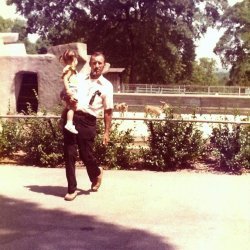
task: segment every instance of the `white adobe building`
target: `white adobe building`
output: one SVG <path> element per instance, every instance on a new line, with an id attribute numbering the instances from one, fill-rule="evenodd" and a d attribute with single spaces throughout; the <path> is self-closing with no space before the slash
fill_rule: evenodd
<path id="1" fill-rule="evenodd" d="M 27 102 L 31 104 L 33 110 L 36 112 L 42 109 L 46 109 L 48 111 L 52 111 L 57 105 L 61 103 L 59 95 L 63 87 L 63 82 L 61 78 L 61 74 L 63 66 L 59 61 L 59 57 L 67 48 L 74 49 L 79 55 L 78 72 L 88 73 L 90 71 L 89 64 L 89 57 L 87 54 L 87 46 L 83 43 L 72 43 L 50 47 L 47 54 L 31 55 L 27 54 L 23 43 L 17 43 L 19 34 L 17 33 L 0 33 L 0 80 L 1 84 L 0 93 L 1 97 L 0 110 L 0 115 L 13 114 L 22 112 L 27 110 Z M 108 68 L 105 77 L 111 80 L 116 91 L 119 87 L 121 79 L 121 74 L 124 70 L 124 68 Z"/>

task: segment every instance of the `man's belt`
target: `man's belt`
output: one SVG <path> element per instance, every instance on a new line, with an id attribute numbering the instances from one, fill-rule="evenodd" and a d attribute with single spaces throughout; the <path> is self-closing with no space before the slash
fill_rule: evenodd
<path id="1" fill-rule="evenodd" d="M 88 113 L 78 110 L 73 113 L 76 115 L 86 117 L 87 119 L 96 120 L 96 117 Z"/>

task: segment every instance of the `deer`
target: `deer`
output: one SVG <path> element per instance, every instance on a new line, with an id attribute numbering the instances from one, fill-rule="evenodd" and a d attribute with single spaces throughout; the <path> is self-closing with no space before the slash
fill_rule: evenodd
<path id="1" fill-rule="evenodd" d="M 160 117 L 161 113 L 168 108 L 170 108 L 170 107 L 166 102 L 162 101 L 159 101 L 163 104 L 162 105 L 161 107 L 157 106 L 149 105 L 145 105 L 144 109 L 145 115 L 146 118 L 149 114 L 152 117 L 156 117 L 156 118 Z"/>
<path id="2" fill-rule="evenodd" d="M 122 103 L 118 103 L 114 105 L 115 111 L 116 109 L 119 113 L 120 111 L 120 116 L 123 117 L 124 117 L 124 113 L 127 112 L 128 112 L 128 105 L 124 102 Z"/>

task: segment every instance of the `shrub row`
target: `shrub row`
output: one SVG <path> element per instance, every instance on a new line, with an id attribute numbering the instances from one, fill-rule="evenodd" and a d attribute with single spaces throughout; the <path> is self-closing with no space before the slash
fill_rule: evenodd
<path id="1" fill-rule="evenodd" d="M 117 122 L 113 122 L 110 144 L 106 146 L 102 145 L 103 123 L 100 119 L 98 122 L 98 135 L 95 142 L 95 148 L 97 159 L 99 163 L 110 169 L 147 169 L 159 171 L 169 171 L 186 168 L 192 168 L 195 162 L 200 161 L 205 161 L 213 159 L 214 164 L 219 170 L 230 173 L 239 174 L 245 169 L 250 169 L 250 126 L 234 126 L 229 124 L 213 126 L 212 133 L 209 138 L 204 139 L 202 133 L 199 128 L 195 123 L 180 121 L 179 122 L 173 121 L 173 114 L 171 110 L 166 110 L 164 121 L 147 121 L 146 124 L 149 132 L 149 136 L 145 143 L 147 147 L 140 147 L 139 150 L 133 150 L 134 143 L 134 139 L 132 135 L 132 128 L 122 132 L 119 128 L 121 123 Z M 5 118 L 0 120 L 1 129 L 0 134 L 0 157 L 4 157 L 13 158 L 17 152 L 23 152 L 23 160 L 25 164 L 30 164 L 39 166 L 54 167 L 63 166 L 63 138 L 59 119 L 54 119 L 36 118 L 35 116 L 31 118 Z"/>

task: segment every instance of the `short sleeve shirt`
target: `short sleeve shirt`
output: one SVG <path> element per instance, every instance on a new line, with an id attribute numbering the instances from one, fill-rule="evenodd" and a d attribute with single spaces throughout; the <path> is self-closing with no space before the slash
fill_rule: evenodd
<path id="1" fill-rule="evenodd" d="M 72 74 L 71 75 L 69 78 L 68 87 L 69 88 L 71 92 L 74 96 L 76 99 L 76 95 L 75 97 L 77 91 L 78 79 L 77 74 L 79 73 L 70 65 L 68 65 L 64 67 L 62 77 L 61 76 L 62 80 L 66 74 L 67 74 L 70 70 Z"/>
<path id="2" fill-rule="evenodd" d="M 113 84 L 101 75 L 98 79 L 92 79 L 88 76 L 79 73 L 77 76 L 78 78 L 78 86 L 77 97 L 78 101 L 77 106 L 77 110 L 80 110 L 86 113 L 88 113 L 96 117 L 102 110 L 113 109 Z M 94 101 L 90 104 L 91 97 Z"/>

